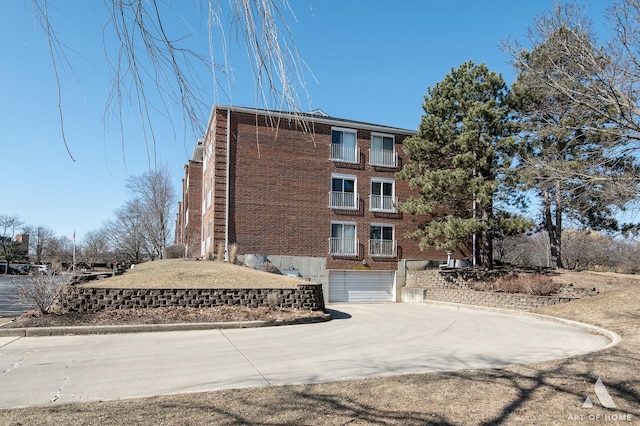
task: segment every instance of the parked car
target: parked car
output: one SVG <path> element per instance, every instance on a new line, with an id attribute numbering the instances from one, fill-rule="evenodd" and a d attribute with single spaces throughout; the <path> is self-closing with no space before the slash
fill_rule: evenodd
<path id="1" fill-rule="evenodd" d="M 19 271 L 17 269 L 10 266 L 8 268 L 8 274 L 13 275 L 18 275 L 19 273 Z M 2 263 L 0 265 L 0 274 L 5 274 L 7 270 L 6 268 L 7 268 L 6 264 Z"/>
<path id="2" fill-rule="evenodd" d="M 19 274 L 23 275 L 27 275 L 30 271 L 31 270 L 31 266 L 26 264 L 22 264 L 20 265 L 19 265 L 15 268 L 17 269 Z"/>
<path id="3" fill-rule="evenodd" d="M 34 271 L 38 272 L 42 274 L 45 274 L 49 272 L 49 269 L 47 265 L 33 265 L 32 267 L 31 265 L 31 270 Z"/>

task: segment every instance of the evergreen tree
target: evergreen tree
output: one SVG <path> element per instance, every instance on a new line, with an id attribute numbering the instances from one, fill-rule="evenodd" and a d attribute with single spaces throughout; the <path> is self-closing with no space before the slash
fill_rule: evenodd
<path id="1" fill-rule="evenodd" d="M 410 160 L 397 175 L 401 178 L 408 180 L 411 188 L 419 190 L 419 195 L 399 203 L 399 208 L 408 214 L 422 215 L 425 219 L 414 232 L 408 233 L 406 237 L 420 240 L 420 248 L 432 247 L 451 251 L 458 250 L 465 256 L 475 255 L 475 263 L 491 267 L 492 261 L 492 241 L 497 222 L 495 212 L 495 202 L 500 184 L 511 163 L 511 150 L 513 142 L 509 126 L 508 88 L 501 75 L 492 72 L 483 64 L 478 66 L 468 61 L 449 73 L 443 80 L 428 90 L 423 107 L 424 113 L 417 134 L 403 143 L 404 150 Z"/>

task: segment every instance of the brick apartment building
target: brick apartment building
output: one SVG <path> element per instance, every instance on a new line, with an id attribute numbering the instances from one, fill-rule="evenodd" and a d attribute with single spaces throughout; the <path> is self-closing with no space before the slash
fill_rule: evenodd
<path id="1" fill-rule="evenodd" d="M 420 219 L 402 213 L 394 206 L 398 200 L 406 199 L 411 193 L 407 182 L 397 179 L 395 175 L 406 161 L 401 143 L 415 131 L 330 117 L 323 113 L 303 115 L 238 107 L 214 106 L 203 141 L 201 209 L 201 256 L 213 256 L 219 243 L 227 247 L 235 243 L 240 254 L 265 254 L 282 269 L 297 269 L 302 275 L 322 284 L 327 301 L 398 301 L 404 281 L 404 263 L 407 259 L 442 261 L 448 257 L 437 250 L 421 252 L 416 241 L 404 239 L 404 233 L 415 229 Z M 182 215 L 186 217 L 186 202 L 192 208 L 195 202 L 195 169 L 189 162 L 183 187 L 185 192 L 181 206 Z"/>
<path id="2" fill-rule="evenodd" d="M 182 180 L 182 198 L 178 205 L 175 230 L 175 243 L 185 245 L 185 257 L 199 257 L 201 253 L 202 227 L 202 188 L 203 180 L 202 176 L 203 162 L 203 141 L 198 139 L 191 158 L 184 166 L 184 177 Z"/>

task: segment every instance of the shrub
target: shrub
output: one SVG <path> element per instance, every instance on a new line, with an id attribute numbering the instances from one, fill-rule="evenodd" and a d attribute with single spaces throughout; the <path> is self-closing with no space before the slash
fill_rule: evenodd
<path id="1" fill-rule="evenodd" d="M 267 272 L 277 274 L 281 274 L 281 273 L 278 267 L 274 264 L 268 261 L 262 263 L 262 270 L 266 271 Z"/>
<path id="2" fill-rule="evenodd" d="M 496 291 L 502 291 L 508 293 L 519 293 L 543 296 L 555 294 L 559 291 L 561 284 L 554 282 L 550 277 L 539 274 L 528 274 L 522 276 L 516 275 L 512 275 L 501 277 L 495 281 L 492 288 Z"/>
<path id="3" fill-rule="evenodd" d="M 269 292 L 267 295 L 267 302 L 270 310 L 274 310 L 277 308 L 278 304 L 278 294 L 274 292 Z"/>
<path id="4" fill-rule="evenodd" d="M 185 246 L 182 244 L 176 244 L 168 246 L 165 249 L 165 258 L 170 259 L 174 259 L 183 258 L 185 255 Z"/>
<path id="5" fill-rule="evenodd" d="M 519 276 L 515 275 L 508 275 L 497 279 L 494 284 L 494 288 L 496 291 L 500 291 L 508 293 L 526 293 L 526 288 L 522 280 Z"/>
<path id="6" fill-rule="evenodd" d="M 536 295 L 545 296 L 555 294 L 560 290 L 561 284 L 554 282 L 550 277 L 539 274 L 531 274 L 523 278 L 526 284 L 525 285 L 529 294 Z"/>
<path id="7" fill-rule="evenodd" d="M 473 281 L 469 286 L 472 290 L 481 291 L 494 291 L 495 289 L 495 283 L 491 281 Z"/>
<path id="8" fill-rule="evenodd" d="M 229 246 L 229 257 L 228 262 L 234 264 L 238 263 L 237 262 L 238 248 L 237 244 L 234 243 Z"/>
<path id="9" fill-rule="evenodd" d="M 225 247 L 223 242 L 219 242 L 217 245 L 216 260 L 217 261 L 221 262 L 224 261 Z"/>
<path id="10" fill-rule="evenodd" d="M 15 298 L 24 304 L 35 305 L 42 314 L 51 313 L 54 303 L 57 299 L 64 285 L 63 279 L 56 275 L 56 270 L 52 268 L 47 273 L 41 273 L 37 272 L 20 279 L 14 280 L 13 285 L 13 290 Z"/>

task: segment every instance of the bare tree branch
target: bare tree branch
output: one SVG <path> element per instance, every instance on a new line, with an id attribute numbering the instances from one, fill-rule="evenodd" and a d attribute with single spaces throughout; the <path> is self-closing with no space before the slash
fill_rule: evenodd
<path id="1" fill-rule="evenodd" d="M 287 0 L 228 0 L 227 8 L 218 0 L 197 0 L 202 16 L 206 16 L 209 32 L 209 47 L 207 52 L 200 52 L 188 47 L 193 34 L 171 35 L 167 25 L 173 19 L 182 19 L 163 0 L 103 0 L 109 16 L 103 31 L 105 53 L 112 73 L 111 90 L 108 97 L 104 116 L 105 126 L 115 120 L 120 128 L 122 156 L 125 162 L 125 138 L 123 124 L 129 102 L 137 110 L 145 141 L 149 170 L 156 167 L 158 138 L 154 124 L 159 118 L 172 123 L 175 105 L 179 105 L 183 124 L 191 128 L 196 138 L 203 133 L 211 103 L 210 89 L 217 93 L 222 86 L 220 77 L 228 82 L 223 92 L 229 99 L 233 98 L 231 84 L 233 76 L 228 55 L 232 33 L 236 31 L 246 48 L 248 60 L 253 72 L 256 88 L 256 105 L 296 112 L 300 111 L 306 88 L 304 76 L 308 70 L 297 51 L 287 20 L 296 18 Z M 52 0 L 32 0 L 34 10 L 46 35 L 58 90 L 58 106 L 62 136 L 69 154 L 72 159 L 65 131 L 58 63 L 61 58 L 65 60 L 64 47 L 54 31 L 54 23 L 48 12 Z M 211 75 L 211 82 L 202 82 L 201 75 Z M 116 45 L 115 55 L 112 51 L 113 39 Z M 219 51 L 223 52 L 221 58 L 215 56 Z M 223 19 L 228 13 L 231 19 Z"/>

